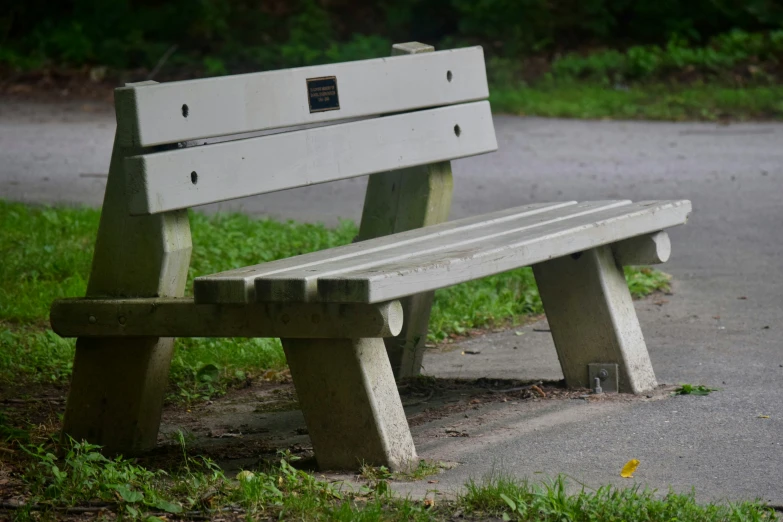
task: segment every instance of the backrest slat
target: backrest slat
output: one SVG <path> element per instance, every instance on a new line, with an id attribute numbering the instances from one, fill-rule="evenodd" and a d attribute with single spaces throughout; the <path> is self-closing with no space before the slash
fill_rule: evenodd
<path id="1" fill-rule="evenodd" d="M 122 123 L 131 130 L 122 137 L 126 145 L 148 146 L 329 121 L 407 111 L 487 99 L 488 91 L 482 47 L 472 47 L 453 50 L 214 78 L 119 88 L 116 92 L 117 104 L 123 105 L 122 115 L 133 121 Z"/>
<path id="2" fill-rule="evenodd" d="M 497 146 L 489 102 L 481 101 L 265 136 L 131 157 L 125 160 L 130 214 L 152 214 L 252 195 L 464 157 L 494 151 Z"/>

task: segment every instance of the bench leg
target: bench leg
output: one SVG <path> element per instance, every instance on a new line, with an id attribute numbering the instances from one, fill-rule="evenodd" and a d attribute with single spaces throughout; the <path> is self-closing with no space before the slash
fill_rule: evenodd
<path id="1" fill-rule="evenodd" d="M 321 470 L 338 469 L 358 469 L 362 463 L 378 466 L 382 465 L 394 470 L 406 470 L 414 468 L 419 462 L 385 348 L 383 339 L 283 339 L 283 345 L 318 463 Z"/>
<path id="2" fill-rule="evenodd" d="M 164 394 L 167 383 L 174 339 L 103 339 L 80 338 L 77 342 L 71 389 L 68 399 L 64 421 L 64 433 L 78 441 L 83 440 L 102 445 L 104 453 L 131 455 L 141 453 L 155 446 L 162 413 Z"/>
<path id="3" fill-rule="evenodd" d="M 173 339 L 144 338 L 134 339 L 105 338 L 101 339 L 79 338 L 77 342 L 71 386 L 64 416 L 63 434 L 100 445 L 105 453 L 137 454 L 155 447 L 172 353 Z M 96 297 L 177 297 L 183 295 L 191 252 L 191 240 L 187 211 L 175 211 L 152 216 L 130 217 L 125 197 L 126 184 L 123 162 L 124 157 L 140 152 L 139 148 L 125 148 L 115 139 L 87 294 Z M 118 100 L 118 136 L 131 119 L 120 114 L 122 105 Z M 123 325 L 127 319 L 119 315 L 112 319 Z"/>
<path id="4" fill-rule="evenodd" d="M 358 240 L 364 240 L 432 225 L 446 221 L 450 208 L 453 180 L 449 162 L 433 164 L 371 175 L 369 179 Z M 419 375 L 427 336 L 431 308 L 434 292 L 424 292 L 402 300 L 404 317 L 403 330 L 398 336 L 384 339 L 395 376 L 401 378 Z"/>
<path id="5" fill-rule="evenodd" d="M 620 392 L 641 393 L 654 388 L 657 384 L 649 356 L 622 269 L 616 262 L 610 246 L 604 246 L 573 255 L 551 260 L 534 266 L 534 272 L 566 382 L 569 387 L 592 387 L 588 380 L 588 363 L 617 363 L 619 370 L 619 388 Z"/>
<path id="6" fill-rule="evenodd" d="M 448 219 L 453 191 L 453 181 L 450 162 L 446 161 L 399 170 L 374 174 L 369 177 L 358 239 L 364 240 L 441 223 Z M 402 300 L 404 319 L 402 332 L 396 337 L 384 339 L 395 377 L 400 378 L 420 375 L 434 292 L 426 292 Z M 433 46 L 412 42 L 393 45 L 392 56 L 433 52 Z"/>

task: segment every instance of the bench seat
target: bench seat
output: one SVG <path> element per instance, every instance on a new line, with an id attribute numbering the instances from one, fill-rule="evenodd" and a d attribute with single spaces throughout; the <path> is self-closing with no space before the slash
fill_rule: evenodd
<path id="1" fill-rule="evenodd" d="M 409 231 L 317 252 L 196 278 L 194 282 L 194 296 L 197 303 L 298 302 L 355 303 L 381 303 L 479 278 L 647 234 L 685 223 L 691 210 L 690 201 L 684 200 L 640 202 L 620 201 L 574 202 L 534 204 Z"/>

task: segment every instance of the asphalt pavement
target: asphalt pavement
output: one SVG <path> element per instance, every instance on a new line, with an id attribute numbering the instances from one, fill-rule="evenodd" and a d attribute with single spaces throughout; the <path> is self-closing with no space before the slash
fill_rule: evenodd
<path id="1" fill-rule="evenodd" d="M 732 124 L 583 121 L 496 116 L 499 152 L 454 162 L 455 190 L 452 219 L 533 202 L 598 199 L 692 199 L 694 211 L 688 224 L 670 231 L 674 253 L 663 269 L 674 276 L 673 295 L 638 301 L 637 307 L 658 381 L 666 384 L 691 383 L 721 388 L 708 396 L 667 397 L 593 403 L 584 400 L 499 403 L 413 427 L 414 439 L 422 458 L 459 463 L 438 477 L 438 484 L 417 483 L 397 485 L 399 490 L 419 495 L 429 488 L 455 492 L 467 478 L 502 472 L 535 480 L 563 473 L 590 486 L 611 483 L 687 491 L 694 487 L 699 499 L 760 499 L 783 506 L 783 123 Z M 0 198 L 34 202 L 100 205 L 113 137 L 114 121 L 110 108 L 95 104 L 28 104 L 0 102 Z M 426 354 L 425 373 L 438 376 L 558 379 L 561 375 L 545 322 L 467 340 L 451 351 Z M 360 178 L 209 206 L 205 210 L 239 210 L 253 214 L 334 224 L 340 218 L 359 219 L 366 179 Z M 633 479 L 619 478 L 620 467 L 632 457 L 642 462 Z M 471 436 L 456 438 L 442 435 L 454 426 Z M 462 355 L 466 348 L 479 354 Z"/>

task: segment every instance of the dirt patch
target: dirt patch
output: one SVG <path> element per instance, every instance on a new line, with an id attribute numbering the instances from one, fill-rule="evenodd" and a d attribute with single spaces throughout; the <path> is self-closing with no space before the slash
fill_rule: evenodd
<path id="1" fill-rule="evenodd" d="M 20 100 L 43 102 L 52 102 L 68 100 L 76 100 L 113 103 L 113 92 L 116 87 L 120 87 L 128 83 L 144 81 L 151 79 L 161 82 L 183 80 L 202 77 L 205 75 L 194 69 L 187 68 L 175 70 L 150 78 L 150 71 L 146 69 L 115 70 L 99 66 L 86 66 L 77 68 L 69 67 L 46 67 L 38 70 L 26 71 L 14 71 L 0 66 L 0 94 Z"/>
<path id="2" fill-rule="evenodd" d="M 288 378 L 282 382 L 253 381 L 241 389 L 232 389 L 223 397 L 190 405 L 182 404 L 169 404 L 165 407 L 157 449 L 141 459 L 158 468 L 171 452 L 179 453 L 182 439 L 190 451 L 210 457 L 219 462 L 242 461 L 240 465 L 248 465 L 247 459 L 263 459 L 272 457 L 280 450 L 288 450 L 305 458 L 312 457 L 312 448 L 293 384 Z M 442 379 L 431 377 L 418 377 L 402 381 L 398 387 L 409 423 L 413 427 L 456 414 L 504 403 L 533 403 L 549 401 L 624 402 L 655 399 L 665 396 L 672 387 L 662 387 L 648 395 L 610 394 L 592 394 L 588 389 L 567 389 L 562 382 L 528 382 L 505 379 Z M 33 385 L 20 388 L 2 388 L 3 428 L 23 442 L 43 441 L 59 434 L 67 390 L 66 386 Z M 9 441 L 0 445 L 4 455 L 17 452 Z M 456 432 L 450 436 L 462 436 Z"/>
<path id="3" fill-rule="evenodd" d="M 471 380 L 459 379 L 440 379 L 427 377 L 401 383 L 398 387 L 405 406 L 409 424 L 413 427 L 435 420 L 471 410 L 478 410 L 484 406 L 492 404 L 579 400 L 591 403 L 614 402 L 626 402 L 655 399 L 666 395 L 671 387 L 660 386 L 657 390 L 645 395 L 615 394 L 592 394 L 587 388 L 567 389 L 562 381 L 552 382 L 537 381 L 533 382 L 504 379 L 493 379 L 483 378 Z M 462 436 L 457 433 L 451 436 Z"/>
<path id="4" fill-rule="evenodd" d="M 164 413 L 159 452 L 179 451 L 173 435 L 180 431 L 185 435 L 190 452 L 210 457 L 228 471 L 257 466 L 275 458 L 278 451 L 285 450 L 303 458 L 305 468 L 314 469 L 312 446 L 304 419 L 298 408 L 296 393 L 292 383 L 255 383 L 247 389 L 233 391 L 218 400 L 197 404 L 190 408 L 171 406 Z M 460 414 L 475 414 L 484 410 L 502 408 L 504 403 L 517 408 L 531 402 L 531 409 L 535 409 L 539 403 L 582 401 L 590 403 L 623 402 L 655 400 L 668 396 L 671 387 L 662 387 L 646 395 L 610 394 L 592 394 L 586 389 L 566 389 L 562 382 L 525 382 L 514 380 L 481 378 L 472 380 L 420 377 L 403 381 L 398 386 L 410 427 L 417 427 Z M 458 429 L 446 430 L 445 435 L 451 437 L 467 437 L 467 433 Z"/>
<path id="5" fill-rule="evenodd" d="M 285 450 L 301 458 L 296 466 L 313 472 L 317 468 L 304 419 L 298 408 L 296 391 L 289 377 L 281 381 L 257 379 L 214 400 L 193 404 L 168 404 L 165 409 L 157 447 L 135 461 L 148 469 L 176 470 L 182 463 L 183 442 L 189 455 L 208 457 L 217 463 L 229 477 L 242 469 L 262 468 L 277 460 L 279 451 Z M 584 389 L 566 389 L 561 382 L 525 382 L 502 379 L 441 379 L 430 377 L 419 377 L 403 381 L 398 386 L 410 426 L 424 428 L 423 437 L 473 437 L 486 416 L 505 416 L 507 402 L 510 409 L 529 408 L 532 414 L 547 402 L 554 403 L 558 401 L 623 402 L 655 399 L 667 396 L 671 387 L 640 396 L 612 394 L 595 395 Z M 10 438 L 0 438 L 0 506 L 13 512 L 12 503 L 23 501 L 27 494 L 20 477 L 32 461 L 16 441 L 31 445 L 45 444 L 59 437 L 67 390 L 67 386 L 30 385 L 0 389 L 3 420 L 0 426 Z M 102 507 L 84 506 L 85 512 L 60 512 L 63 520 L 83 520 L 95 515 Z M 356 487 L 367 481 L 354 474 L 328 474 L 326 478 Z M 227 513 L 229 519 L 239 513 Z M 104 516 L 111 512 L 101 511 Z"/>
<path id="6" fill-rule="evenodd" d="M 45 103 L 69 100 L 78 100 L 100 102 L 109 104 L 113 103 L 113 89 L 121 85 L 124 78 L 114 77 L 96 77 L 95 72 L 90 78 L 90 69 L 86 68 L 78 69 L 51 68 L 43 70 L 24 72 L 0 71 L 0 94 L 18 100 L 41 102 Z"/>
<path id="7" fill-rule="evenodd" d="M 61 425 L 59 420 L 64 412 L 68 387 L 63 385 L 32 384 L 15 387 L 8 386 L 0 387 L 0 441 L 9 437 L 25 441 L 33 440 L 50 436 L 58 431 Z"/>

